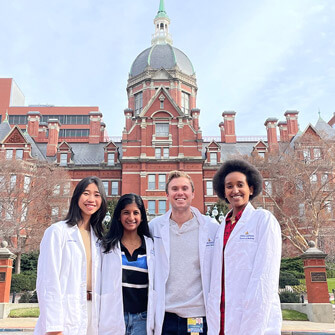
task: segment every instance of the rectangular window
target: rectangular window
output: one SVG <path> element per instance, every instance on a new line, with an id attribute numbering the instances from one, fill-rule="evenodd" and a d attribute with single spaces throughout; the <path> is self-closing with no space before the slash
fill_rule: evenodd
<path id="1" fill-rule="evenodd" d="M 215 152 L 213 153 L 212 151 L 210 154 L 210 165 L 217 165 L 217 153 Z"/>
<path id="2" fill-rule="evenodd" d="M 272 182 L 270 181 L 264 181 L 264 185 L 266 194 L 271 196 L 272 194 Z"/>
<path id="3" fill-rule="evenodd" d="M 155 148 L 155 158 L 157 159 L 161 159 L 161 148 Z"/>
<path id="4" fill-rule="evenodd" d="M 63 153 L 61 154 L 60 155 L 60 166 L 67 166 L 67 160 L 68 154 L 64 153 Z"/>
<path id="5" fill-rule="evenodd" d="M 206 181 L 206 194 L 210 196 L 214 195 L 213 194 L 213 182 L 211 181 Z"/>
<path id="6" fill-rule="evenodd" d="M 70 193 L 70 182 L 68 182 L 64 184 L 63 194 L 65 195 L 69 195 Z"/>
<path id="7" fill-rule="evenodd" d="M 320 148 L 314 148 L 313 151 L 314 159 L 318 159 L 321 158 L 321 152 Z"/>
<path id="8" fill-rule="evenodd" d="M 158 213 L 162 215 L 163 214 L 165 214 L 166 210 L 166 200 L 159 200 L 159 206 Z"/>
<path id="9" fill-rule="evenodd" d="M 16 159 L 21 159 L 22 161 L 23 157 L 23 150 L 21 149 L 17 149 L 16 152 Z"/>
<path id="10" fill-rule="evenodd" d="M 184 92 L 182 92 L 182 95 L 181 108 L 184 113 L 184 114 L 188 115 L 189 113 L 189 107 L 190 95 L 188 93 Z"/>
<path id="11" fill-rule="evenodd" d="M 169 158 L 169 148 L 163 148 L 163 158 L 165 159 Z"/>
<path id="12" fill-rule="evenodd" d="M 317 183 L 317 175 L 316 174 L 312 174 L 310 177 L 310 182 L 314 184 Z"/>
<path id="13" fill-rule="evenodd" d="M 13 158 L 13 150 L 11 149 L 7 149 L 6 152 L 6 159 L 8 160 Z"/>
<path id="14" fill-rule="evenodd" d="M 166 176 L 162 174 L 159 174 L 158 185 L 158 189 L 161 190 L 165 190 L 166 180 Z"/>
<path id="15" fill-rule="evenodd" d="M 164 109 L 164 100 L 160 100 L 160 109 Z"/>
<path id="16" fill-rule="evenodd" d="M 155 175 L 151 174 L 149 174 L 148 177 L 148 188 L 149 190 L 153 190 L 156 189 L 155 180 Z"/>
<path id="17" fill-rule="evenodd" d="M 28 193 L 30 190 L 30 186 L 31 178 L 28 176 L 24 176 L 24 193 Z"/>
<path id="18" fill-rule="evenodd" d="M 325 204 L 325 208 L 328 213 L 331 213 L 332 212 L 332 208 L 330 200 L 329 202 L 328 200 Z"/>
<path id="19" fill-rule="evenodd" d="M 60 185 L 55 185 L 53 191 L 53 195 L 59 195 L 60 193 Z"/>
<path id="20" fill-rule="evenodd" d="M 119 183 L 116 181 L 112 181 L 112 190 L 111 195 L 117 195 L 119 194 L 119 190 L 118 187 Z"/>
<path id="21" fill-rule="evenodd" d="M 156 123 L 155 126 L 155 133 L 157 137 L 168 137 L 169 135 L 169 124 L 167 123 Z"/>
<path id="22" fill-rule="evenodd" d="M 27 213 L 28 207 L 26 203 L 24 203 L 22 204 L 21 217 L 21 222 L 22 222 L 26 221 L 27 217 Z"/>
<path id="23" fill-rule="evenodd" d="M 108 153 L 107 156 L 108 157 L 107 161 L 107 165 L 110 166 L 114 166 L 115 164 L 115 154 L 113 153 Z"/>
<path id="24" fill-rule="evenodd" d="M 14 213 L 14 205 L 15 204 L 11 203 L 7 205 L 6 215 L 5 216 L 6 220 L 10 220 L 13 219 Z"/>
<path id="25" fill-rule="evenodd" d="M 108 186 L 109 182 L 108 181 L 104 181 L 102 182 L 103 184 L 106 195 L 110 194 L 108 192 Z"/>
<path id="26" fill-rule="evenodd" d="M 155 200 L 148 200 L 148 209 L 149 215 L 155 215 Z"/>
<path id="27" fill-rule="evenodd" d="M 305 207 L 304 203 L 300 203 L 302 204 L 299 204 L 299 216 L 302 217 L 305 215 Z"/>
<path id="28" fill-rule="evenodd" d="M 322 185 L 325 185 L 327 183 L 328 179 L 328 174 L 322 174 L 321 177 L 321 181 Z"/>
<path id="29" fill-rule="evenodd" d="M 58 218 L 59 212 L 59 208 L 57 207 L 52 207 L 51 211 L 51 215 L 54 219 L 57 218 Z"/>
<path id="30" fill-rule="evenodd" d="M 10 180 L 10 190 L 13 190 L 15 188 L 16 184 L 16 175 L 11 175 Z"/>
<path id="31" fill-rule="evenodd" d="M 303 155 L 304 159 L 306 162 L 310 162 L 311 157 L 310 152 L 310 150 L 308 149 L 304 149 L 303 151 Z"/>
<path id="32" fill-rule="evenodd" d="M 144 93 L 140 92 L 136 94 L 135 95 L 135 115 L 139 115 L 142 111 L 143 105 L 143 94 Z"/>

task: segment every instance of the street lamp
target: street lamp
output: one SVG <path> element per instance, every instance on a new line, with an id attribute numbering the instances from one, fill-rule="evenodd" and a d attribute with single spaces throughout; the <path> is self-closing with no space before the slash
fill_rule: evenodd
<path id="1" fill-rule="evenodd" d="M 105 214 L 104 222 L 107 227 L 108 227 L 111 220 L 111 216 L 109 212 L 107 210 L 106 216 Z"/>
<path id="2" fill-rule="evenodd" d="M 220 213 L 219 220 L 219 221 L 221 225 L 224 220 L 224 216 L 222 210 Z"/>
<path id="3" fill-rule="evenodd" d="M 212 217 L 215 218 L 216 218 L 216 217 L 218 214 L 217 206 L 215 204 L 214 207 L 212 211 Z"/>

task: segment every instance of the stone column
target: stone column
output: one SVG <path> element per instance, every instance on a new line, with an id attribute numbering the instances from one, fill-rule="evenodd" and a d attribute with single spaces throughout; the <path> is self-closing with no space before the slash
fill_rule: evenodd
<path id="1" fill-rule="evenodd" d="M 304 268 L 306 283 L 308 303 L 329 303 L 329 298 L 327 280 L 326 274 L 325 259 L 327 255 L 317 248 L 315 246 L 315 242 L 310 240 L 309 244 L 309 249 L 307 249 L 305 253 L 301 255 L 304 263 Z"/>
<path id="2" fill-rule="evenodd" d="M 0 303 L 9 303 L 10 291 L 12 272 L 12 270 L 13 260 L 17 257 L 7 249 L 8 244 L 6 241 L 2 241 L 4 242 L 1 242 L 0 255 Z"/>

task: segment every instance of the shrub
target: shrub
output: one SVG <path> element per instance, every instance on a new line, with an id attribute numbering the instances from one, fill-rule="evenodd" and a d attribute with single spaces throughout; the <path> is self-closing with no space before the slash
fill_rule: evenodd
<path id="1" fill-rule="evenodd" d="M 307 291 L 307 289 L 305 284 L 302 284 L 298 285 L 292 286 L 293 291 L 300 294 L 308 292 Z"/>
<path id="2" fill-rule="evenodd" d="M 304 276 L 303 261 L 299 257 L 295 257 L 293 258 L 282 258 L 281 262 L 281 266 L 280 268 L 281 272 L 289 272 L 293 274 L 294 274 L 295 277 L 301 279 L 305 278 Z"/>
<path id="3" fill-rule="evenodd" d="M 32 272 L 25 272 L 23 273 L 17 274 L 13 274 L 12 277 L 11 288 L 11 292 L 17 292 L 34 291 L 36 287 L 36 280 L 37 276 L 36 273 Z"/>
<path id="4" fill-rule="evenodd" d="M 35 252 L 32 252 L 24 254 L 21 255 L 21 273 L 24 272 L 28 271 L 31 272 L 31 271 L 36 273 L 37 271 L 37 265 L 39 253 L 38 251 L 33 251 Z M 15 268 L 15 259 L 14 261 L 13 268 Z"/>
<path id="5" fill-rule="evenodd" d="M 286 288 L 284 287 L 288 285 L 293 286 L 298 285 L 300 284 L 299 279 L 294 276 L 295 275 L 290 272 L 286 272 L 282 271 L 281 273 L 280 271 L 279 286 L 281 288 Z"/>
<path id="6" fill-rule="evenodd" d="M 297 303 L 301 302 L 300 299 L 300 295 L 298 293 L 287 291 L 283 291 L 279 293 L 280 298 L 280 302 L 283 303 Z"/>
<path id="7" fill-rule="evenodd" d="M 37 291 L 35 290 L 29 300 L 29 303 L 38 303 Z"/>
<path id="8" fill-rule="evenodd" d="M 21 296 L 18 302 L 21 303 L 29 303 L 29 301 L 32 296 L 33 295 L 29 292 L 24 292 Z"/>

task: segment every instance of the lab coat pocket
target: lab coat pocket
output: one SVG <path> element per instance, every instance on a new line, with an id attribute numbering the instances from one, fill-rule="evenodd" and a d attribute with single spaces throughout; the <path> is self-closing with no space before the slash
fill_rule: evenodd
<path id="1" fill-rule="evenodd" d="M 80 317 L 81 314 L 80 301 L 76 295 L 70 294 L 64 296 L 62 301 L 63 305 L 64 317 L 64 326 L 73 327 L 77 327 L 79 326 L 81 322 Z"/>
<path id="2" fill-rule="evenodd" d="M 122 300 L 122 295 L 117 295 L 114 291 L 113 293 L 103 294 L 101 296 L 101 306 L 99 320 L 99 334 L 118 334 L 124 326 L 123 306 L 122 301 L 118 301 L 120 296 Z"/>

